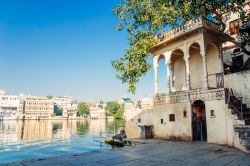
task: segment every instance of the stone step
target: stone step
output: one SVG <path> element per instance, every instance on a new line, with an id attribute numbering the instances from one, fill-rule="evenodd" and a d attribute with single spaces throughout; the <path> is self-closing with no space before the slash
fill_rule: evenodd
<path id="1" fill-rule="evenodd" d="M 250 125 L 250 119 L 246 119 L 248 120 L 243 120 L 245 121 L 245 125 Z"/>
<path id="2" fill-rule="evenodd" d="M 243 113 L 243 119 L 250 119 L 250 113 Z"/>
<path id="3" fill-rule="evenodd" d="M 250 126 L 248 125 L 234 125 L 234 131 L 239 132 L 244 132 L 242 133 L 246 132 L 249 133 L 250 131 Z"/>
<path id="4" fill-rule="evenodd" d="M 247 153 L 250 153 L 250 145 L 246 145 L 245 147 L 249 152 Z"/>
<path id="5" fill-rule="evenodd" d="M 250 141 L 250 132 L 239 132 L 239 136 L 241 139 L 245 139 Z"/>

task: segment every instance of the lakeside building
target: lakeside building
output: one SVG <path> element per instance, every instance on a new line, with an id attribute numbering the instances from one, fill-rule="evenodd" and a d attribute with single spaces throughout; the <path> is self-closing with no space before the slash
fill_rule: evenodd
<path id="1" fill-rule="evenodd" d="M 71 105 L 72 101 L 72 96 L 58 96 L 56 97 L 52 97 L 52 99 L 55 105 L 56 105 L 61 108 L 65 107 L 69 105 Z"/>
<path id="2" fill-rule="evenodd" d="M 53 103 L 57 106 L 63 110 L 62 116 L 65 118 L 75 118 L 77 115 L 77 104 L 74 104 L 72 101 L 72 96 L 58 96 L 56 97 L 52 97 Z"/>
<path id="3" fill-rule="evenodd" d="M 132 119 L 137 115 L 138 115 L 143 112 L 142 111 L 147 109 L 152 108 L 153 104 L 153 99 L 146 97 L 141 99 L 135 103 L 129 102 L 131 103 L 126 103 L 124 106 L 124 118 L 127 122 L 128 121 Z"/>
<path id="4" fill-rule="evenodd" d="M 63 107 L 63 117 L 66 118 L 76 118 L 77 116 L 77 104 L 72 103 L 70 104 L 69 104 Z"/>
<path id="5" fill-rule="evenodd" d="M 53 101 L 45 97 L 29 96 L 30 97 L 26 97 L 24 101 L 24 114 L 26 119 L 47 119 L 51 117 L 54 111 L 54 108 Z"/>
<path id="6" fill-rule="evenodd" d="M 9 119 L 17 119 L 18 117 L 22 117 L 23 113 L 23 95 L 13 95 L 7 94 L 4 90 L 0 90 L 0 120 Z"/>
<path id="7" fill-rule="evenodd" d="M 118 100 L 117 103 L 120 104 L 125 104 L 132 103 L 132 100 L 129 98 L 122 98 Z"/>
<path id="8" fill-rule="evenodd" d="M 101 108 L 97 106 L 93 107 L 90 107 L 90 111 L 89 114 L 91 119 L 106 119 L 106 113 L 105 109 Z"/>
<path id="9" fill-rule="evenodd" d="M 245 68 L 234 73 L 230 72 L 226 73 L 223 68 L 226 60 L 230 59 L 234 64 L 234 55 L 235 49 L 240 49 L 235 45 L 229 44 L 229 41 L 233 41 L 237 32 L 236 27 L 232 28 L 232 21 L 238 20 L 238 15 L 232 15 L 227 24 L 228 31 L 222 32 L 220 26 L 206 19 L 201 17 L 195 20 L 192 20 L 181 26 L 165 32 L 156 36 L 158 43 L 149 50 L 153 55 L 154 81 L 154 93 L 153 106 L 150 108 L 146 108 L 137 113 L 132 117 L 128 118 L 126 128 L 127 136 L 135 138 L 141 136 L 141 128 L 144 126 L 152 126 L 152 136 L 155 138 L 178 140 L 197 141 L 196 140 L 232 146 L 249 153 L 250 147 L 250 70 Z M 167 91 L 162 93 L 158 92 L 158 73 L 159 67 L 158 62 L 164 59 L 167 70 Z M 243 59 L 242 65 L 244 65 L 250 58 L 242 53 Z M 245 48 L 250 50 L 249 45 Z"/>

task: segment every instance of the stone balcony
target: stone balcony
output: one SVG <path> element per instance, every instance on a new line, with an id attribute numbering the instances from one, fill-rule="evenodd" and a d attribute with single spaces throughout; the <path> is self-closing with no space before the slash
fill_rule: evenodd
<path id="1" fill-rule="evenodd" d="M 204 101 L 211 100 L 224 100 L 225 98 L 225 92 L 224 88 L 221 88 L 217 89 L 211 89 L 207 90 L 203 89 L 195 89 L 191 90 L 174 92 L 158 94 L 154 96 L 154 105 L 169 104 L 186 102 L 191 101 L 200 100 Z"/>
<path id="2" fill-rule="evenodd" d="M 166 31 L 156 36 L 157 41 L 159 42 L 166 41 L 166 40 L 175 38 L 184 34 L 190 31 L 192 31 L 199 28 L 204 27 L 208 29 L 219 31 L 221 31 L 221 27 L 217 24 L 206 19 L 202 17 L 200 17 L 194 20 L 191 20 L 187 22 L 183 25 L 175 28 L 171 30 Z"/>

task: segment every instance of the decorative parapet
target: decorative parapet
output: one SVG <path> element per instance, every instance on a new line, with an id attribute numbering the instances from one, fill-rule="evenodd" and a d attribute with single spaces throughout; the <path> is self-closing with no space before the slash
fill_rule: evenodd
<path id="1" fill-rule="evenodd" d="M 171 92 L 170 94 L 162 93 L 164 94 L 159 94 L 154 96 L 154 104 L 156 105 L 165 104 L 169 104 L 185 102 L 199 100 L 207 101 L 210 100 L 224 100 L 225 98 L 225 93 L 224 88 L 220 88 L 222 89 L 214 89 L 210 90 L 198 89 L 193 90 L 176 92 Z"/>
<path id="2" fill-rule="evenodd" d="M 165 40 L 174 38 L 187 32 L 201 27 L 205 27 L 210 29 L 214 29 L 218 31 L 221 31 L 221 27 L 217 24 L 206 19 L 202 17 L 196 18 L 198 19 L 188 21 L 187 23 L 181 26 L 175 28 L 171 30 L 166 31 L 156 36 L 158 42 L 161 42 Z"/>

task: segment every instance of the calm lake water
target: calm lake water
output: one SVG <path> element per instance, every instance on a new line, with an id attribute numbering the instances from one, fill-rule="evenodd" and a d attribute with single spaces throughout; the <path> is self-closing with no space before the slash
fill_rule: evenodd
<path id="1" fill-rule="evenodd" d="M 114 133 L 118 133 L 120 130 L 124 128 L 124 121 L 120 120 L 100 120 L 44 120 L 6 121 L 0 121 L 0 163 L 5 163 L 15 161 L 31 159 L 35 159 L 52 156 L 67 155 L 78 153 L 95 151 L 98 150 L 104 150 L 112 147 L 100 143 L 102 139 L 99 137 L 111 137 Z"/>

